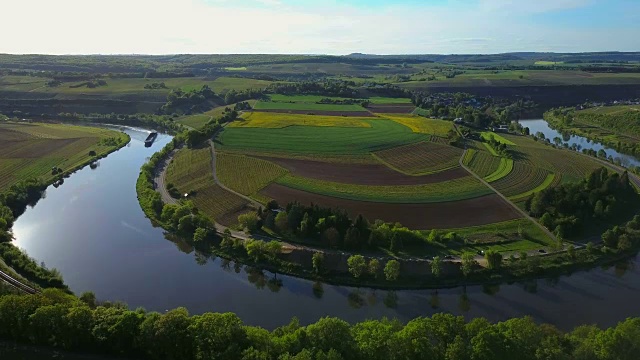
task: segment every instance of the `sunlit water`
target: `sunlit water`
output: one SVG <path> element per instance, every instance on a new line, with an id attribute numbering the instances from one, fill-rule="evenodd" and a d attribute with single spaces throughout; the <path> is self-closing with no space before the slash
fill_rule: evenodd
<path id="1" fill-rule="evenodd" d="M 640 278 L 635 261 L 606 270 L 597 269 L 554 280 L 541 280 L 520 284 L 483 287 L 479 286 L 441 290 L 405 291 L 392 292 L 325 285 L 314 286 L 314 282 L 278 275 L 283 287 L 271 286 L 268 281 L 274 275 L 266 273 L 266 278 L 249 276 L 242 266 L 224 263 L 221 259 L 205 259 L 166 239 L 162 229 L 153 227 L 140 208 L 136 198 L 135 185 L 141 165 L 171 139 L 162 134 L 150 149 L 142 145 L 147 133 L 127 129 L 133 140 L 130 145 L 102 160 L 96 169 L 85 168 L 73 175 L 59 188 L 49 187 L 45 198 L 19 218 L 14 226 L 15 244 L 24 249 L 34 258 L 60 270 L 66 282 L 75 293 L 91 290 L 102 300 L 122 300 L 133 308 L 141 306 L 149 310 L 162 311 L 181 306 L 188 308 L 191 313 L 234 311 L 248 324 L 272 328 L 286 323 L 295 315 L 304 323 L 313 322 L 324 316 L 336 316 L 351 322 L 372 318 L 396 317 L 404 321 L 438 312 L 450 312 L 471 318 L 481 316 L 497 321 L 516 316 L 532 315 L 538 321 L 552 323 L 566 329 L 582 323 L 597 323 L 604 326 L 613 324 L 627 317 L 640 315 L 637 306 L 640 301 Z"/>

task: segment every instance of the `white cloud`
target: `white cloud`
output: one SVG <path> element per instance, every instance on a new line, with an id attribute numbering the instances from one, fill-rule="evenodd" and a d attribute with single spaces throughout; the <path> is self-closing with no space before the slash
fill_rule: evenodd
<path id="1" fill-rule="evenodd" d="M 627 38 L 634 29 L 587 30 L 564 28 L 559 25 L 543 26 L 514 15 L 514 12 L 536 12 L 580 6 L 585 0 L 539 0 L 535 2 L 484 0 L 478 7 L 450 6 L 389 6 L 385 8 L 360 8 L 322 3 L 312 8 L 281 5 L 279 0 L 254 0 L 266 6 L 239 7 L 231 0 L 113 0 L 107 1 L 85 0 L 2 0 L 0 12 L 4 14 L 0 36 L 0 52 L 21 53 L 138 53 L 158 54 L 175 53 L 317 53 L 342 54 L 356 52 L 379 53 L 490 53 L 510 51 L 563 50 L 583 51 L 592 50 L 633 50 L 640 48 L 640 37 Z M 24 14 L 28 14 L 29 22 L 24 22 Z"/>

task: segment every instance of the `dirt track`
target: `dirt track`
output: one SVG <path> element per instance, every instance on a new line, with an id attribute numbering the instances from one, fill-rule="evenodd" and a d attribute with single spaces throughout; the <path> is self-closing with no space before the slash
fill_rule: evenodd
<path id="1" fill-rule="evenodd" d="M 386 166 L 381 164 L 358 164 L 332 163 L 308 160 L 259 156 L 259 158 L 273 162 L 287 169 L 295 175 L 309 178 L 344 183 L 364 185 L 414 185 L 434 183 L 446 181 L 468 176 L 468 174 L 463 168 L 456 168 L 432 174 L 420 176 L 412 176 L 403 174 L 393 170 Z"/>
<path id="2" fill-rule="evenodd" d="M 290 202 L 297 201 L 307 205 L 311 203 L 326 207 L 345 209 L 352 217 L 362 214 L 371 221 L 378 219 L 390 222 L 398 222 L 412 229 L 437 229 L 456 228 L 481 225 L 521 218 L 521 214 L 504 201 L 497 195 L 489 195 L 462 201 L 422 204 L 397 204 L 355 201 L 315 194 L 290 188 L 276 184 L 272 184 L 263 189 L 260 193 L 276 200 L 280 204 L 286 204 Z"/>

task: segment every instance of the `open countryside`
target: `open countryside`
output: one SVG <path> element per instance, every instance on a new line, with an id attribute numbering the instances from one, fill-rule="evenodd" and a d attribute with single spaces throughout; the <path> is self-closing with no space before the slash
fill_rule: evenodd
<path id="1" fill-rule="evenodd" d="M 42 13 L 26 32 L 18 15 L 2 19 L 6 29 L 18 29 L 0 43 L 0 358 L 308 360 L 421 359 L 458 360 L 637 360 L 640 349 L 640 265 L 640 57 L 633 18 L 640 6 L 619 0 L 526 5 L 520 2 L 480 3 L 360 2 L 227 1 L 157 2 L 104 3 L 99 14 L 120 19 L 117 27 L 87 26 L 97 13 L 65 2 L 35 4 L 6 0 L 7 14 Z M 548 52 L 554 48 L 617 50 L 589 52 Z"/>

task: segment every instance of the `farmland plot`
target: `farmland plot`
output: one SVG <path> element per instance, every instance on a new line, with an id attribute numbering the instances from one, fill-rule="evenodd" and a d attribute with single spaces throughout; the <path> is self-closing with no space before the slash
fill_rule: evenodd
<path id="1" fill-rule="evenodd" d="M 217 221 L 229 214 L 240 211 L 247 206 L 247 201 L 240 197 L 223 189 L 214 183 L 211 165 L 211 152 L 209 147 L 198 149 L 184 149 L 179 151 L 175 156 L 167 169 L 167 182 L 174 184 L 180 193 L 192 193 L 191 199 L 198 208 L 213 219 Z"/>
<path id="2" fill-rule="evenodd" d="M 451 146 L 438 144 L 431 142 L 421 142 L 416 144 L 406 145 L 382 151 L 375 152 L 373 155 L 388 166 L 400 172 L 411 175 L 417 175 L 433 173 L 454 168 L 459 166 L 459 159 L 462 154 L 462 150 Z"/>
<path id="3" fill-rule="evenodd" d="M 305 178 L 291 175 L 287 175 L 275 181 L 279 184 L 296 189 L 323 195 L 353 200 L 378 202 L 399 203 L 425 203 L 453 201 L 473 198 L 490 194 L 491 190 L 486 187 L 471 175 L 453 180 L 436 183 L 419 185 L 389 186 L 371 186 L 341 183 Z"/>
<path id="4" fill-rule="evenodd" d="M 216 170 L 220 181 L 230 188 L 244 195 L 252 195 L 276 179 L 286 174 L 288 171 L 282 167 L 272 162 L 256 158 L 243 155 L 237 155 L 226 153 L 217 153 L 217 159 Z"/>

